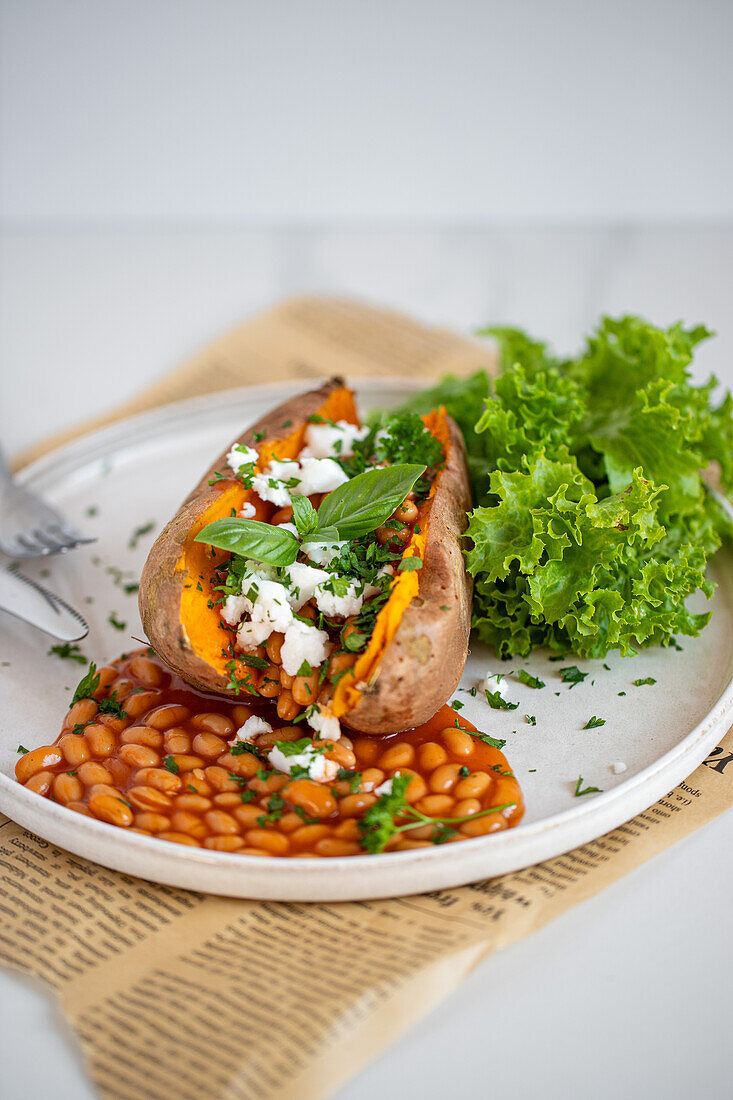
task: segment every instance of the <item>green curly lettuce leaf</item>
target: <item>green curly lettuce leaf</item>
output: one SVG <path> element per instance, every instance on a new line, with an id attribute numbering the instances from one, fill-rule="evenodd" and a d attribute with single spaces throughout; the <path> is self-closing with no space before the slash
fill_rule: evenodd
<path id="1" fill-rule="evenodd" d="M 614 648 L 628 655 L 649 644 L 669 644 L 676 634 L 698 635 L 710 616 L 688 610 L 686 600 L 697 592 L 711 596 L 705 565 L 731 531 L 731 520 L 705 484 L 700 472 L 712 464 L 724 489 L 733 490 L 733 400 L 729 394 L 715 404 L 716 380 L 693 386 L 690 369 L 697 345 L 712 334 L 704 326 L 659 328 L 636 316 L 603 318 L 578 357 L 560 361 L 545 344 L 514 328 L 484 329 L 498 343 L 503 371 L 493 384 L 484 372 L 465 380 L 449 379 L 418 397 L 426 406 L 442 401 L 463 429 L 469 453 L 476 506 L 470 517 L 466 553 L 467 565 L 474 578 L 474 632 L 503 656 L 525 655 L 538 644 L 597 658 Z"/>

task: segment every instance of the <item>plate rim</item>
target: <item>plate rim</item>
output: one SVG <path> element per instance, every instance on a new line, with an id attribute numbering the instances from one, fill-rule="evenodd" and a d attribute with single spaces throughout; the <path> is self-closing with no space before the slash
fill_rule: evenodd
<path id="1" fill-rule="evenodd" d="M 67 815 L 64 808 L 25 789 L 4 772 L 0 772 L 0 809 L 22 826 L 80 856 L 127 873 L 169 885 L 232 896 L 293 901 L 322 901 L 395 896 L 469 883 L 541 862 L 588 843 L 647 809 L 691 773 L 724 732 L 733 703 L 733 674 L 707 713 L 679 742 L 629 779 L 581 804 L 491 836 L 471 838 L 455 845 L 380 854 L 298 861 L 299 875 L 293 875 L 293 859 L 286 857 L 251 856 L 178 846 L 157 838 L 124 832 L 111 825 L 76 814 Z M 42 481 L 51 470 L 60 481 L 72 470 L 99 455 L 107 458 L 125 449 L 125 438 L 134 435 L 133 449 L 155 433 L 156 427 L 203 412 L 230 411 L 233 400 L 276 401 L 304 391 L 307 384 L 299 380 L 235 387 L 209 394 L 192 396 L 132 414 L 84 434 L 34 459 L 18 475 L 23 483 Z M 424 388 L 420 380 L 373 377 L 346 379 L 356 393 L 391 391 L 397 396 Z M 286 881 L 279 890 L 266 886 L 269 877 L 313 884 L 309 888 L 294 888 Z M 408 886 L 402 877 L 409 866 L 416 872 L 414 885 Z M 136 858 L 147 858 L 151 865 L 148 872 L 135 865 Z M 224 870 L 232 879 L 231 890 L 217 878 Z M 334 887 L 325 889 L 324 880 L 336 879 Z M 481 870 L 482 860 L 493 865 Z"/>

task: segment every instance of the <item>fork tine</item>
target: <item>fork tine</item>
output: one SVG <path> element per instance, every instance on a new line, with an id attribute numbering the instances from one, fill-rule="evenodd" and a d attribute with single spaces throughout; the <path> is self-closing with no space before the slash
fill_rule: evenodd
<path id="1" fill-rule="evenodd" d="M 23 533 L 15 537 L 14 543 L 17 548 L 16 553 L 23 556 L 34 556 L 47 554 L 50 551 Z"/>
<path id="2" fill-rule="evenodd" d="M 47 553 L 55 553 L 67 548 L 64 544 L 59 541 L 59 539 L 51 535 L 46 531 L 40 528 L 36 528 L 32 533 L 33 537 L 45 548 Z"/>

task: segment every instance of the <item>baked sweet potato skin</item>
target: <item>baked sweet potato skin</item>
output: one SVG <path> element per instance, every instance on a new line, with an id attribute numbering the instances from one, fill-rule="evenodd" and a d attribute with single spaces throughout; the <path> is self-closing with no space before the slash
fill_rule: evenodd
<path id="1" fill-rule="evenodd" d="M 210 484 L 218 472 L 228 478 L 227 454 L 236 443 L 262 450 L 270 442 L 294 435 L 299 430 L 304 431 L 309 417 L 319 412 L 344 385 L 342 378 L 334 377 L 318 388 L 289 399 L 270 411 L 232 442 L 206 472 L 155 541 L 142 571 L 139 593 L 139 606 L 143 627 L 152 647 L 168 667 L 199 690 L 234 697 L 238 694 L 231 686 L 229 678 L 200 656 L 191 643 L 185 627 L 182 603 L 187 585 L 196 584 L 197 578 L 191 571 L 180 567 L 182 556 L 192 547 L 193 535 L 206 524 L 202 517 L 221 502 L 224 515 L 230 515 L 230 508 L 224 503 L 229 493 L 234 507 L 244 499 L 246 492 L 240 484 L 231 480 Z M 222 632 L 222 642 L 227 640 Z"/>
<path id="2" fill-rule="evenodd" d="M 422 568 L 419 572 L 419 590 L 402 615 L 397 631 L 382 655 L 373 675 L 364 685 L 358 704 L 341 715 L 341 722 L 353 730 L 368 734 L 392 733 L 417 726 L 429 720 L 454 692 L 460 680 L 467 659 L 471 614 L 472 580 L 466 570 L 460 544 L 471 502 L 464 443 L 459 429 L 451 418 L 445 417 L 449 435 L 448 457 L 431 504 Z"/>

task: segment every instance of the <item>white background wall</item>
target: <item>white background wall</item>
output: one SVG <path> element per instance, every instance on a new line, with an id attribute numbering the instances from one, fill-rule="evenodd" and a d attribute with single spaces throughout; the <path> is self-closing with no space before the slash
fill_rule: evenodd
<path id="1" fill-rule="evenodd" d="M 44 222 L 100 223 L 300 221 L 459 222 L 505 219 L 718 219 L 733 216 L 731 132 L 733 5 L 725 0 L 508 0 L 74 0 L 1 0 L 0 13 L 0 220 L 15 225 Z"/>

